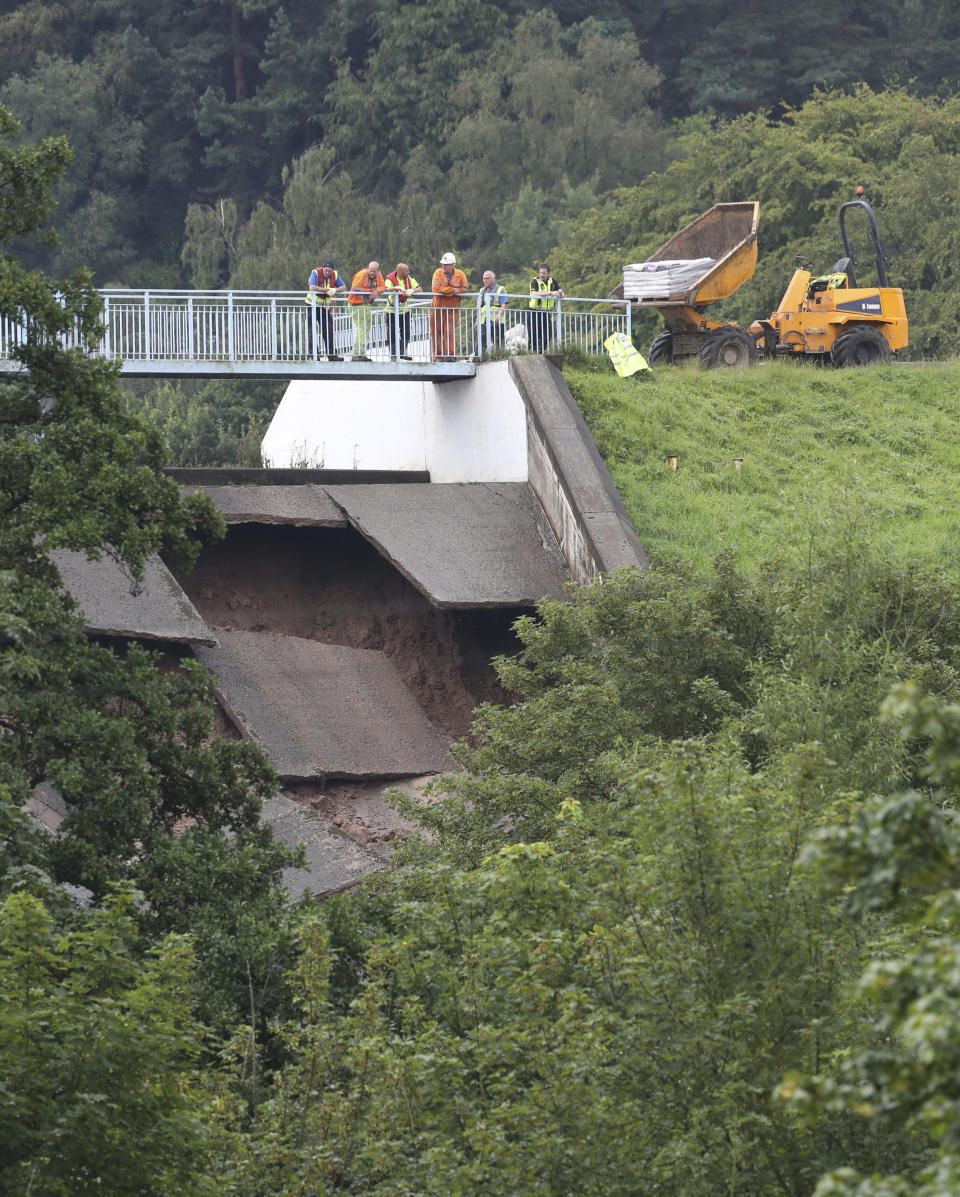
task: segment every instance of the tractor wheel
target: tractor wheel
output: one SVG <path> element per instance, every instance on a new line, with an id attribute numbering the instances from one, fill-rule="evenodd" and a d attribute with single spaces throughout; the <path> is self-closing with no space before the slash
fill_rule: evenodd
<path id="1" fill-rule="evenodd" d="M 647 361 L 650 366 L 669 364 L 673 361 L 673 334 L 669 329 L 665 329 L 655 337 L 650 346 L 647 355 Z"/>
<path id="2" fill-rule="evenodd" d="M 889 343 L 879 328 L 869 325 L 856 325 L 845 330 L 838 335 L 831 350 L 831 360 L 835 366 L 842 367 L 889 363 L 892 355 Z"/>
<path id="3" fill-rule="evenodd" d="M 757 359 L 757 348 L 753 337 L 744 329 L 735 325 L 725 325 L 705 335 L 699 349 L 699 362 L 702 367 L 713 368 L 747 366 Z"/>

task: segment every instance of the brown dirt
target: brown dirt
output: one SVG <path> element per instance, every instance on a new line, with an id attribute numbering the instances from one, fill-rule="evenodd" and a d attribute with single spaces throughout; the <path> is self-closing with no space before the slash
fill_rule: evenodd
<path id="1" fill-rule="evenodd" d="M 224 541 L 205 550 L 193 570 L 187 574 L 173 562 L 167 562 L 196 607 L 210 626 L 293 635 L 328 643 L 384 651 L 435 727 L 449 742 L 468 733 L 474 708 L 482 701 L 506 702 L 509 698 L 499 686 L 489 662 L 495 654 L 516 652 L 519 645 L 510 627 L 521 609 L 438 610 L 354 529 L 261 526 L 246 524 L 231 526 Z"/>

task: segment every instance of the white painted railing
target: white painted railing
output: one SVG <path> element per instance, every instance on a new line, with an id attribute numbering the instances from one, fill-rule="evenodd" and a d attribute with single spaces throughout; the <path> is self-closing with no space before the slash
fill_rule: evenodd
<path id="1" fill-rule="evenodd" d="M 149 364 L 155 373 L 204 373 L 207 367 L 230 364 L 238 374 L 271 363 L 278 366 L 324 361 L 324 351 L 315 334 L 314 307 L 304 300 L 304 292 L 129 290 L 102 290 L 104 338 L 93 351 L 104 358 L 123 361 L 131 373 Z M 398 361 L 405 348 L 409 361 L 467 360 L 497 351 L 545 352 L 573 346 L 588 354 L 601 353 L 603 340 L 615 331 L 630 332 L 630 303 L 601 299 L 563 298 L 549 311 L 531 311 L 528 294 L 511 295 L 498 323 L 496 307 L 481 321 L 482 293 L 467 293 L 458 308 L 432 308 L 430 294 L 422 294 L 404 304 L 386 294 L 371 305 L 354 305 L 341 298 L 332 306 L 334 353 L 343 358 Z M 25 340 L 25 328 L 13 320 L 0 319 L 0 369 L 11 369 L 15 348 Z M 65 346 L 77 345 L 77 337 L 64 336 Z"/>

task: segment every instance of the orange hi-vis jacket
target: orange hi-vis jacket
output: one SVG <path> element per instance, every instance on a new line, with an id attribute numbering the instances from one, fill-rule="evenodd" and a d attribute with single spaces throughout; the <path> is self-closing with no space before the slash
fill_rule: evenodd
<path id="1" fill-rule="evenodd" d="M 381 295 L 385 287 L 385 280 L 383 274 L 378 271 L 375 284 L 371 284 L 367 269 L 363 268 L 354 275 L 350 289 L 351 293 L 347 299 L 350 304 L 356 305 L 373 303 L 376 298 Z M 353 294 L 353 292 L 364 292 L 364 294 Z"/>
<path id="2" fill-rule="evenodd" d="M 431 289 L 433 294 L 430 328 L 432 354 L 434 359 L 453 358 L 458 355 L 456 317 L 454 309 L 460 308 L 462 294 L 467 291 L 469 285 L 464 271 L 454 268 L 449 280 L 442 266 L 434 272 Z"/>
<path id="3" fill-rule="evenodd" d="M 432 281 L 433 307 L 459 307 L 461 295 L 468 290 L 468 282 L 466 276 L 460 269 L 454 268 L 449 283 L 443 267 L 439 267 L 434 273 Z"/>

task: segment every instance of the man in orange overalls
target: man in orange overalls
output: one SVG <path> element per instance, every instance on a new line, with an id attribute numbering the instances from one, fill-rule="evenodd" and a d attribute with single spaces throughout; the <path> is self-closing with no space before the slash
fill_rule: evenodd
<path id="1" fill-rule="evenodd" d="M 466 275 L 456 267 L 456 259 L 452 252 L 442 254 L 440 267 L 434 272 L 432 283 L 433 296 L 430 325 L 432 354 L 433 360 L 455 360 L 457 356 L 457 310 L 460 306 L 462 295 L 469 289 Z"/>

